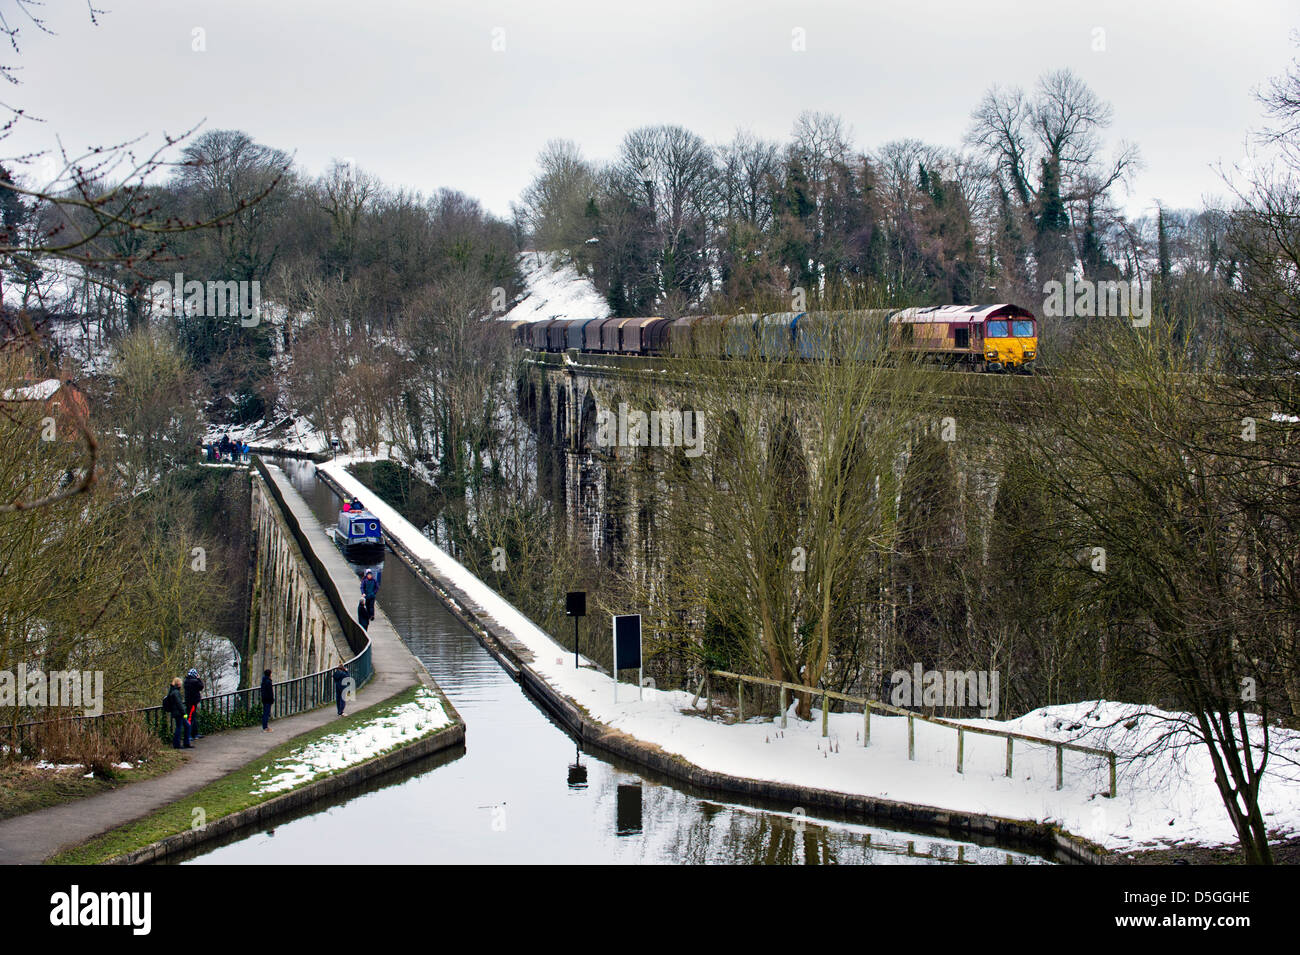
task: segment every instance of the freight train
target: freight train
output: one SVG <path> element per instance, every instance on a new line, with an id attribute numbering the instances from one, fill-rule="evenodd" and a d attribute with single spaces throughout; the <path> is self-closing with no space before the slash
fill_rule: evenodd
<path id="1" fill-rule="evenodd" d="M 909 353 L 965 370 L 1032 372 L 1038 357 L 1038 321 L 1028 309 L 1006 303 L 993 305 L 949 306 L 880 310 L 689 316 L 675 319 L 661 317 L 528 321 L 513 322 L 512 333 L 517 344 L 535 351 L 558 352 L 573 350 L 589 353 L 653 356 L 690 355 L 730 358 L 757 356 L 770 359 L 847 360 L 870 358 L 883 347 L 893 354 Z"/>

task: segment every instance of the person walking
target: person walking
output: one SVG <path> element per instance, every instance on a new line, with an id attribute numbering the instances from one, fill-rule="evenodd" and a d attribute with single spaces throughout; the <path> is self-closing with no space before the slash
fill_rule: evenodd
<path id="1" fill-rule="evenodd" d="M 182 680 L 178 677 L 172 679 L 170 688 L 163 704 L 163 711 L 173 717 L 173 733 L 172 744 L 173 748 L 192 748 L 189 735 L 189 725 L 186 719 L 182 688 Z"/>
<path id="2" fill-rule="evenodd" d="M 186 715 L 189 723 L 190 734 L 192 741 L 201 738 L 203 734 L 198 732 L 197 719 L 197 710 L 202 697 L 202 691 L 205 685 L 199 677 L 196 668 L 190 668 L 183 682 Z"/>
<path id="3" fill-rule="evenodd" d="M 350 675 L 344 663 L 339 663 L 332 675 L 336 692 L 337 715 L 343 715 L 346 706 L 345 689 L 350 688 Z"/>
<path id="4" fill-rule="evenodd" d="M 263 710 L 262 721 L 263 732 L 270 732 L 269 723 L 272 706 L 275 701 L 274 689 L 270 669 L 265 669 L 261 684 L 261 698 Z"/>
<path id="5" fill-rule="evenodd" d="M 365 601 L 366 627 L 375 618 L 375 601 L 378 589 L 378 582 L 374 575 L 373 571 L 367 569 L 361 583 L 362 594 Z"/>

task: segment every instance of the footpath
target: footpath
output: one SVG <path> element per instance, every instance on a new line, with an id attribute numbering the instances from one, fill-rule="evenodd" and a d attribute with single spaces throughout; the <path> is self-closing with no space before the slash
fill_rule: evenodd
<path id="1" fill-rule="evenodd" d="M 318 728 L 338 718 L 332 701 L 317 709 L 272 721 L 272 733 L 263 733 L 260 725 L 211 735 L 197 741 L 186 762 L 165 775 L 0 822 L 0 865 L 39 864 L 59 850 L 119 827 L 189 795 L 296 736 Z M 384 700 L 419 683 L 435 685 L 419 660 L 408 650 L 380 608 L 367 630 L 371 640 L 374 675 L 356 694 L 348 709 L 352 713 Z M 282 491 L 284 499 L 342 594 L 360 593 L 357 579 L 297 491 L 278 468 L 267 468 Z"/>

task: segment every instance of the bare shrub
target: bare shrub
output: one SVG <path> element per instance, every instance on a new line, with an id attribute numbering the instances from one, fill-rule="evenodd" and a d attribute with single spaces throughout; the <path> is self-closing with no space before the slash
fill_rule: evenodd
<path id="1" fill-rule="evenodd" d="M 117 756 L 119 761 L 136 762 L 150 758 L 156 754 L 159 748 L 159 739 L 150 732 L 142 720 L 131 715 L 123 715 L 109 720 L 104 730 L 109 748 Z"/>

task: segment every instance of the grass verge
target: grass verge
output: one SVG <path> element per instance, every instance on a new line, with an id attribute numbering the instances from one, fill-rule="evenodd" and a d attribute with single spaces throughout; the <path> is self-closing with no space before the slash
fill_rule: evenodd
<path id="1" fill-rule="evenodd" d="M 253 794 L 258 775 L 280 758 L 288 757 L 306 745 L 347 731 L 370 721 L 390 715 L 400 706 L 414 701 L 421 686 L 416 686 L 403 691 L 384 701 L 291 739 L 254 759 L 240 768 L 179 801 L 168 805 L 146 816 L 73 847 L 62 850 L 46 860 L 46 864 L 88 865 L 101 863 L 191 828 L 194 823 L 194 809 L 201 808 L 207 823 L 285 794 L 292 788 L 258 796 Z M 367 761 L 402 747 L 427 734 L 406 738 L 390 747 L 367 756 Z M 322 774 L 293 788 L 295 789 L 343 771 L 350 766 Z"/>
<path id="2" fill-rule="evenodd" d="M 0 763 L 0 821 L 79 799 L 97 795 L 164 774 L 179 766 L 184 760 L 182 753 L 161 748 L 133 769 L 116 771 L 112 779 L 84 778 L 85 768 L 80 767 L 61 770 L 36 768 L 28 762 Z"/>

